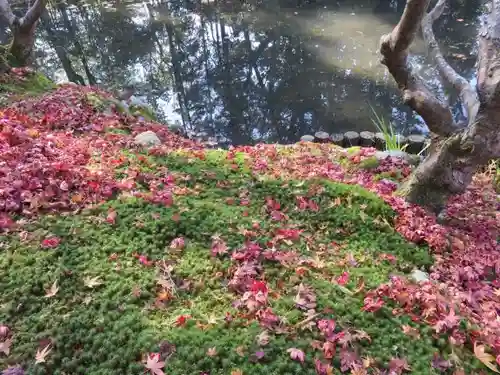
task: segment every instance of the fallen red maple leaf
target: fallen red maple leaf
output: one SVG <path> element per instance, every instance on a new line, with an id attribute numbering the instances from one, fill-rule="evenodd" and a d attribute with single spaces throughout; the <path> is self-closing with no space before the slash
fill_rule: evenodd
<path id="1" fill-rule="evenodd" d="M 295 348 L 290 348 L 286 351 L 290 354 L 290 358 L 299 362 L 304 363 L 305 359 L 305 355 L 303 351 L 299 349 Z"/>
<path id="2" fill-rule="evenodd" d="M 51 237 L 44 239 L 41 244 L 42 248 L 54 248 L 58 247 L 61 241 L 58 237 Z"/>

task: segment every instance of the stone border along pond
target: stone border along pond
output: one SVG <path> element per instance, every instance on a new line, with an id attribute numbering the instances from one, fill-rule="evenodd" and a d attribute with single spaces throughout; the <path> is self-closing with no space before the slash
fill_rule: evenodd
<path id="1" fill-rule="evenodd" d="M 323 131 L 319 131 L 312 135 L 304 135 L 299 139 L 302 141 L 322 143 L 332 143 L 344 147 L 361 146 L 370 147 L 374 147 L 382 151 L 386 150 L 386 142 L 383 133 L 379 132 L 363 131 L 359 133 L 354 131 L 348 131 L 342 134 L 338 133 L 329 134 Z M 419 134 L 413 134 L 406 137 L 398 134 L 399 141 L 402 146 L 401 149 L 410 154 L 419 154 L 423 152 L 430 141 L 426 136 Z"/>

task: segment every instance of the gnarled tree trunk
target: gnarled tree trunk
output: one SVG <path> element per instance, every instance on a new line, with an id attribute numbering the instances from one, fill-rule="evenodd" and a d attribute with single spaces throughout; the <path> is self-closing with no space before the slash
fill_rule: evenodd
<path id="1" fill-rule="evenodd" d="M 39 19 L 46 6 L 46 0 L 36 0 L 34 4 L 30 7 L 24 16 L 20 18 L 14 15 L 7 0 L 0 0 L 0 16 L 4 18 L 9 26 L 13 35 L 13 39 L 10 46 L 10 53 L 12 58 L 11 64 L 18 66 L 26 66 L 31 64 L 33 56 L 33 50 L 35 38 L 35 30 Z"/>
<path id="2" fill-rule="evenodd" d="M 479 35 L 478 68 L 477 88 L 472 87 L 469 82 L 455 71 L 445 60 L 434 37 L 432 24 L 443 12 L 446 0 L 439 0 L 433 9 L 428 13 L 430 0 L 408 0 L 404 12 L 398 24 L 391 33 L 383 36 L 381 42 L 382 63 L 386 65 L 401 90 L 404 101 L 424 119 L 431 133 L 431 145 L 429 155 L 413 174 L 400 191 L 408 201 L 422 205 L 437 213 L 441 211 L 450 195 L 464 192 L 478 167 L 482 166 L 492 159 L 500 158 L 500 0 L 493 0 L 488 21 Z M 467 121 L 463 123 L 455 123 L 450 108 L 428 89 L 424 81 L 413 72 L 408 62 L 408 50 L 420 28 L 422 28 L 423 36 L 443 79 L 452 84 L 459 93 L 461 101 L 466 110 Z"/>

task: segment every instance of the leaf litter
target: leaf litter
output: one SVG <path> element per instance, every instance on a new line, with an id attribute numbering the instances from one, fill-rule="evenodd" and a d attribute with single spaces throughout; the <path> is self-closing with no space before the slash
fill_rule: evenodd
<path id="1" fill-rule="evenodd" d="M 155 285 L 149 288 L 136 286 L 137 280 L 128 287 L 130 296 L 140 299 L 152 291 L 158 309 L 174 308 L 173 329 L 189 333 L 201 321 L 196 311 L 198 301 L 192 291 L 203 293 L 205 285 L 197 265 L 207 261 L 216 271 L 206 280 L 210 285 L 234 296 L 234 303 L 208 326 L 258 324 L 260 331 L 253 333 L 251 341 L 259 347 L 248 349 L 238 343 L 232 350 L 242 362 L 249 352 L 253 366 L 267 366 L 273 359 L 265 350 L 279 344 L 279 336 L 295 341 L 297 332 L 305 332 L 312 348 L 282 347 L 292 362 L 317 374 L 334 374 L 332 359 L 338 359 L 341 371 L 362 374 L 380 371 L 381 361 L 360 356 L 362 348 L 358 343 L 383 345 L 383 333 L 374 330 L 377 324 L 363 326 L 362 321 L 388 311 L 400 321 L 400 334 L 420 342 L 430 335 L 447 336 L 441 355 L 431 355 L 428 365 L 440 371 L 462 372 L 462 362 L 451 360 L 459 354 L 473 366 L 471 355 L 485 367 L 497 373 L 500 354 L 498 307 L 500 303 L 500 268 L 497 239 L 499 231 L 498 208 L 490 181 L 478 175 L 464 194 L 450 198 L 446 210 L 447 224 L 440 224 L 436 217 L 394 195 L 395 185 L 379 176 L 396 175 L 399 183 L 411 173 L 412 166 L 398 160 L 384 160 L 373 171 L 361 168 L 362 161 L 373 157 L 375 149 L 362 148 L 350 156 L 332 145 L 300 143 L 292 146 L 262 145 L 233 147 L 218 162 L 229 167 L 233 174 L 244 167 L 262 184 L 276 179 L 300 181 L 291 188 L 297 192 L 292 207 L 280 192 L 287 188 L 286 183 L 263 200 L 259 211 L 255 211 L 254 188 L 250 185 L 223 203 L 242 216 L 221 219 L 211 233 L 193 235 L 206 240 L 194 242 L 185 232 L 163 233 L 162 251 L 169 256 L 169 264 L 157 254 L 134 248 L 135 264 L 117 247 L 105 262 L 113 264 L 113 271 L 125 278 L 131 267 L 145 266 L 139 272 L 148 274 L 157 269 Z M 41 97 L 24 99 L 2 110 L 0 186 L 4 191 L 0 226 L 7 234 L 21 231 L 28 247 L 31 241 L 24 222 L 35 222 L 46 214 L 76 215 L 88 209 L 131 196 L 167 211 L 174 224 L 182 226 L 196 205 L 176 206 L 202 192 L 211 172 L 204 171 L 204 180 L 194 184 L 196 177 L 183 170 L 182 178 L 157 160 L 179 154 L 192 166 L 206 161 L 213 153 L 197 143 L 172 134 L 164 126 L 151 122 L 133 123 L 137 120 L 126 114 L 98 112 L 88 101 L 88 94 L 108 99 L 108 94 L 92 88 L 63 85 Z M 405 255 L 384 253 L 377 259 L 366 250 L 362 253 L 343 249 L 349 242 L 328 245 L 321 241 L 334 233 L 341 238 L 348 238 L 356 231 L 346 218 L 333 229 L 327 225 L 308 229 L 307 222 L 323 212 L 325 207 L 331 210 L 359 208 L 359 225 L 378 227 L 381 232 L 396 231 L 408 242 L 428 246 L 434 257 L 427 277 L 415 282 L 401 274 Z M 382 215 L 372 219 L 370 203 L 358 202 L 365 193 L 334 196 L 323 202 L 325 187 L 313 181 L 319 180 L 364 187 L 382 200 L 396 212 L 393 218 Z M 179 350 L 147 354 L 143 365 L 150 374 L 163 375 L 182 353 L 183 345 L 176 345 Z M 407 358 L 395 353 L 385 360 L 386 367 L 394 374 L 417 371 L 419 364 L 410 363 L 411 352 L 406 352 Z M 72 243 L 64 235 L 37 236 L 39 252 L 58 252 Z M 153 130 L 163 143 L 144 153 L 133 145 L 133 137 L 144 130 Z M 106 208 L 99 222 L 113 230 L 129 219 L 115 206 Z M 396 271 L 376 285 L 371 277 L 357 270 L 368 264 Z M 83 277 L 85 288 L 107 291 L 109 286 L 101 281 L 104 275 Z M 0 339 L 0 362 L 17 349 L 11 336 Z M 185 266 L 192 247 L 204 246 L 211 260 L 199 258 Z M 37 352 L 35 362 L 47 364 L 45 358 L 61 349 L 48 345 Z M 324 305 L 337 292 L 351 303 L 352 316 L 343 304 Z M 210 341 L 201 355 L 216 359 L 222 346 Z M 45 299 L 55 297 L 60 290 L 56 279 L 45 292 Z M 217 181 L 217 190 L 232 189 L 233 180 Z M 138 229 L 151 224 L 138 216 L 133 225 Z M 290 298 L 288 310 L 281 307 L 281 298 Z M 75 351 L 87 350 L 81 343 L 74 343 Z M 60 277 L 71 278 L 71 270 L 64 270 Z M 22 311 L 23 303 L 16 303 L 12 311 Z M 95 303 L 97 295 L 84 303 L 88 307 Z M 238 229 L 231 233 L 232 223 L 239 220 Z M 114 308 L 127 310 L 126 304 L 119 304 Z M 45 169 L 43 176 L 37 173 L 41 166 Z M 154 220 L 163 220 L 156 211 Z M 234 368 L 227 371 L 244 373 Z"/>

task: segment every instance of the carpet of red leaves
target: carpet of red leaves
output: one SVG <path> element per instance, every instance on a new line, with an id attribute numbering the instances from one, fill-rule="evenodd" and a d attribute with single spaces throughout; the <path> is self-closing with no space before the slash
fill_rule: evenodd
<path id="1" fill-rule="evenodd" d="M 242 152 L 255 174 L 264 174 L 278 177 L 299 179 L 320 177 L 352 184 L 358 184 L 378 194 L 398 213 L 394 228 L 410 241 L 428 244 L 436 259 L 428 281 L 417 284 L 401 278 L 395 278 L 368 293 L 366 310 L 373 311 L 390 299 L 398 304 L 393 314 L 410 314 L 413 319 L 424 321 L 433 326 L 437 332 L 448 332 L 451 342 L 479 341 L 488 344 L 496 356 L 500 356 L 500 251 L 498 241 L 500 234 L 500 218 L 497 195 L 488 179 L 478 176 L 464 194 L 451 198 L 447 207 L 448 224 L 438 224 L 434 216 L 394 195 L 397 185 L 389 180 L 377 180 L 374 174 L 398 169 L 404 178 L 411 172 L 411 167 L 400 161 L 386 160 L 376 170 L 366 171 L 360 168 L 345 168 L 337 159 L 346 153 L 329 145 L 296 144 L 284 154 L 274 145 L 243 146 L 229 150 L 228 159 Z M 92 88 L 65 85 L 41 97 L 22 100 L 0 111 L 0 230 L 15 230 L 23 221 L 35 218 L 37 214 L 47 211 L 77 211 L 83 207 L 109 199 L 121 192 L 136 194 L 137 180 L 146 180 L 152 193 L 143 197 L 166 204 L 171 201 L 174 182 L 169 180 L 167 173 L 163 177 L 142 175 L 128 163 L 122 151 L 135 149 L 133 141 L 135 135 L 146 130 L 153 130 L 162 141 L 162 145 L 150 149 L 151 153 L 162 154 L 181 149 L 200 157 L 203 148 L 200 144 L 173 134 L 163 125 L 138 120 L 131 116 L 116 113 L 106 114 L 96 110 L 87 100 L 87 94 L 98 91 Z M 470 330 L 470 338 L 458 332 L 459 317 L 464 317 L 477 327 Z M 373 155 L 375 150 L 367 148 L 352 156 L 347 156 L 353 165 Z M 116 179 L 115 169 L 126 165 L 124 178 Z M 155 189 L 160 183 L 168 188 Z M 129 129 L 129 133 L 114 130 Z"/>

